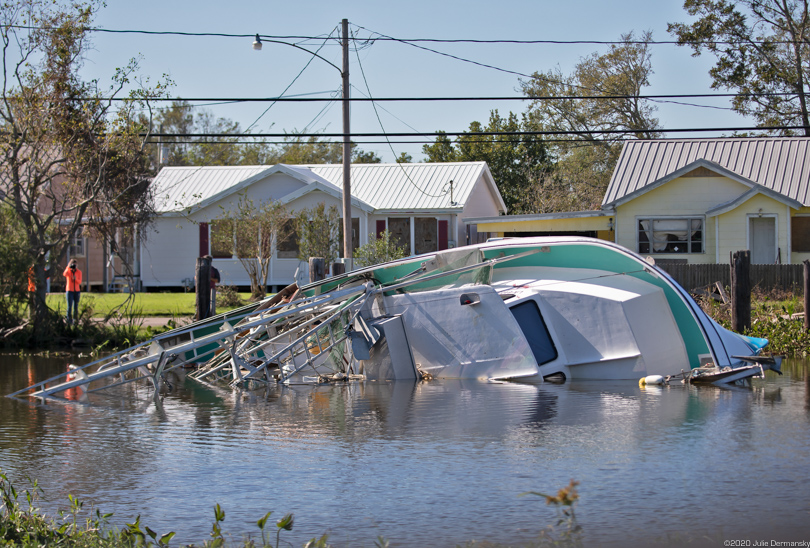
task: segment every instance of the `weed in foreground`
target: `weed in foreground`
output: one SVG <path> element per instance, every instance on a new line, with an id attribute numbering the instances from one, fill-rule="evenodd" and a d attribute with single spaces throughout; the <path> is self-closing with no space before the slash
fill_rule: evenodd
<path id="1" fill-rule="evenodd" d="M 35 481 L 24 493 L 25 504 L 20 502 L 18 492 L 4 473 L 0 470 L 0 547 L 38 548 L 44 546 L 65 546 L 77 548 L 124 548 L 149 547 L 168 548 L 176 533 L 172 531 L 161 534 L 142 524 L 139 516 L 121 530 L 111 526 L 109 520 L 113 514 L 103 514 L 97 510 L 88 517 L 82 517 L 84 503 L 69 495 L 70 510 L 58 512 L 58 519 L 48 518 L 35 505 L 41 491 Z M 544 497 L 548 505 L 555 507 L 558 517 L 556 523 L 543 529 L 536 540 L 526 545 L 530 548 L 561 547 L 583 547 L 582 529 L 576 522 L 575 507 L 579 498 L 576 488 L 578 482 L 572 480 L 569 485 L 558 491 L 556 495 L 528 492 L 520 495 L 534 495 Z M 293 546 L 281 538 L 282 531 L 292 531 L 295 517 L 290 512 L 275 522 L 275 531 L 266 531 L 272 512 L 266 514 L 256 522 L 260 532 L 260 543 L 249 537 L 237 542 L 228 541 L 222 525 L 227 515 L 218 503 L 214 509 L 214 517 L 209 540 L 201 542 L 199 548 L 224 548 L 228 546 L 243 546 L 247 548 L 278 548 L 283 545 Z M 304 543 L 304 548 L 331 548 L 327 534 Z M 470 541 L 464 546 L 482 548 L 502 548 L 500 544 Z M 389 548 L 390 542 L 379 535 L 373 544 L 377 548 Z M 194 543 L 186 548 L 197 548 Z"/>

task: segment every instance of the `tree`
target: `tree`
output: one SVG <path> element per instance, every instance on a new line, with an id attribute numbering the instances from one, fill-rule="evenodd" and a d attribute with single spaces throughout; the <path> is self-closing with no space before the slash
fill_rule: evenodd
<path id="1" fill-rule="evenodd" d="M 305 261 L 312 257 L 321 257 L 325 259 L 325 263 L 327 270 L 339 255 L 342 241 L 340 237 L 341 219 L 339 209 L 335 206 L 326 207 L 324 203 L 320 202 L 316 206 L 299 211 L 295 219 L 295 226 L 299 249 L 299 259 Z"/>
<path id="2" fill-rule="evenodd" d="M 734 110 L 746 116 L 753 116 L 761 127 L 776 127 L 771 132 L 789 136 L 795 131 L 781 126 L 800 126 L 802 135 L 810 136 L 810 117 L 808 113 L 808 81 L 810 77 L 810 13 L 807 0 L 686 0 L 683 7 L 689 15 L 699 18 L 691 24 L 675 23 L 668 25 L 668 31 L 677 37 L 679 45 L 689 45 L 697 57 L 705 50 L 715 55 L 717 62 L 709 72 L 713 80 L 712 88 L 731 90 L 737 94 L 732 103 Z"/>
<path id="3" fill-rule="evenodd" d="M 171 166 L 208 165 L 264 165 L 280 163 L 295 164 L 342 163 L 342 143 L 321 140 L 317 137 L 304 138 L 292 133 L 285 138 L 283 143 L 272 147 L 257 138 L 251 138 L 250 134 L 245 135 L 239 123 L 223 118 L 217 118 L 208 110 L 196 108 L 186 101 L 173 101 L 171 106 L 157 113 L 155 124 L 165 136 L 153 139 L 149 149 L 154 164 L 158 165 L 159 146 L 164 152 L 164 164 Z M 362 150 L 352 143 L 352 163 L 381 163 L 375 153 Z M 205 134 L 226 134 L 228 137 L 210 137 Z"/>
<path id="4" fill-rule="evenodd" d="M 397 246 L 397 242 L 389 230 L 384 230 L 378 238 L 375 234 L 370 234 L 369 242 L 358 248 L 355 252 L 354 257 L 355 265 L 359 267 L 370 266 L 402 258 L 406 256 L 404 247 Z"/>
<path id="5" fill-rule="evenodd" d="M 187 101 L 173 101 L 169 107 L 158 112 L 155 123 L 164 137 L 154 137 L 150 146 L 150 152 L 154 164 L 158 166 L 158 155 L 161 148 L 163 156 L 163 164 L 171 166 L 212 165 L 260 165 L 271 162 L 271 157 L 275 152 L 273 148 L 257 139 L 243 136 L 243 131 L 239 123 L 226 118 L 218 118 L 209 110 L 196 108 Z M 228 134 L 234 137 L 212 137 L 205 134 Z M 197 133 L 199 137 L 188 137 Z M 171 134 L 179 135 L 174 138 Z"/>
<path id="6" fill-rule="evenodd" d="M 140 82 L 132 81 L 138 68 L 135 60 L 117 70 L 108 89 L 101 90 L 97 81 L 85 82 L 78 75 L 84 55 L 90 47 L 87 31 L 100 4 L 93 0 L 85 3 L 62 3 L 45 0 L 21 0 L 0 6 L 0 36 L 3 42 L 4 79 L 0 107 L 0 156 L 0 189 L 6 194 L 6 202 L 24 228 L 27 241 L 27 257 L 33 266 L 37 289 L 31 312 L 36 334 L 45 337 L 44 324 L 48 312 L 45 303 L 45 268 L 48 255 L 53 262 L 64 255 L 70 238 L 80 228 L 110 240 L 118 227 L 147 223 L 154 212 L 146 174 L 148 159 L 140 133 L 149 130 L 137 122 L 136 112 L 148 108 L 148 98 L 163 91 L 165 84 L 158 84 L 155 89 L 140 88 L 130 93 L 128 101 L 116 103 L 111 99 L 121 97 L 125 89 Z"/>
<path id="7" fill-rule="evenodd" d="M 531 206 L 525 199 L 537 181 L 551 170 L 551 158 L 543 141 L 535 135 L 521 134 L 527 128 L 526 119 L 519 120 L 517 115 L 510 112 L 507 118 L 502 118 L 495 109 L 490 114 L 489 124 L 484 128 L 480 122 L 475 121 L 470 124 L 469 131 L 459 136 L 454 145 L 443 133 L 438 136 L 432 145 L 423 145 L 423 152 L 429 162 L 478 161 L 486 161 L 507 207 L 511 213 L 531 213 Z M 501 135 L 482 135 L 482 133 L 501 133 Z"/>
<path id="8" fill-rule="evenodd" d="M 278 243 L 287 239 L 292 233 L 292 225 L 288 222 L 290 214 L 282 203 L 270 201 L 257 205 L 243 194 L 239 200 L 234 211 L 226 212 L 221 218 L 232 223 L 236 255 L 250 278 L 252 299 L 263 299 L 266 295 L 267 281 L 271 259 L 278 247 Z"/>
<path id="9" fill-rule="evenodd" d="M 26 291 L 29 264 L 27 262 L 27 239 L 25 230 L 20 220 L 9 205 L 0 201 L 0 260 L 0 316 L 0 332 L 5 328 L 14 328 L 20 324 L 22 312 L 29 296 Z M 36 292 L 29 297 L 36 298 Z"/>
<path id="10" fill-rule="evenodd" d="M 647 139 L 658 136 L 659 122 L 654 116 L 656 108 L 641 96 L 653 72 L 648 44 L 652 37 L 651 32 L 644 32 L 638 41 L 631 32 L 621 36 L 621 44 L 613 44 L 605 55 L 594 53 L 580 60 L 571 75 L 565 76 L 559 68 L 542 73 L 535 73 L 530 80 L 521 82 L 523 93 L 535 99 L 528 108 L 529 125 L 538 130 L 556 132 L 554 153 L 557 158 L 555 169 L 556 181 L 548 181 L 554 188 L 575 196 L 571 204 L 578 209 L 592 209 L 599 206 L 622 147 L 622 141 L 628 138 Z"/>
<path id="11" fill-rule="evenodd" d="M 342 143 L 325 141 L 313 136 L 304 138 L 293 133 L 284 138 L 284 143 L 276 146 L 269 156 L 270 163 L 303 164 L 342 164 Z M 372 152 L 366 152 L 358 148 L 355 143 L 351 143 L 352 155 L 352 163 L 380 163 L 381 159 Z"/>

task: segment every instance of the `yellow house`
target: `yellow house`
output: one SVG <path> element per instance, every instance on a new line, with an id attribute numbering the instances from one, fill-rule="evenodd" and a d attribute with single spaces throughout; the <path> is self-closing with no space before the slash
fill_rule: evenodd
<path id="1" fill-rule="evenodd" d="M 751 250 L 751 261 L 758 264 L 799 263 L 810 257 L 810 138 L 744 138 L 634 141 L 625 144 L 601 206 L 615 211 L 616 242 L 659 262 L 718 263 L 727 262 L 732 251 Z"/>
<path id="2" fill-rule="evenodd" d="M 810 258 L 810 137 L 749 138 L 637 140 L 625 143 L 599 211 L 466 219 L 480 231 L 495 236 L 519 236 L 557 234 L 586 235 L 614 241 L 660 263 L 727 263 L 731 252 L 749 249 L 753 264 L 798 263 Z"/>

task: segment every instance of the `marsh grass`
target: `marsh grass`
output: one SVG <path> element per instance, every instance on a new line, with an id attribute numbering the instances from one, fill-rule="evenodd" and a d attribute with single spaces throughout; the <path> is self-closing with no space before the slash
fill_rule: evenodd
<path id="1" fill-rule="evenodd" d="M 804 317 L 800 314 L 804 312 L 803 298 L 800 293 L 781 289 L 766 291 L 756 287 L 752 290 L 751 305 L 751 314 L 752 326 L 744 334 L 755 337 L 768 339 L 769 343 L 766 350 L 772 353 L 796 357 L 805 357 L 810 355 L 810 333 L 804 330 Z M 731 309 L 729 304 L 724 304 L 706 297 L 695 298 L 703 310 L 727 329 L 731 329 Z"/>

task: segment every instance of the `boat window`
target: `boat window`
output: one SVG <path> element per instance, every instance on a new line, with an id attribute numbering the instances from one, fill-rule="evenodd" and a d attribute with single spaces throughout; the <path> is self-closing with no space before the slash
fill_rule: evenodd
<path id="1" fill-rule="evenodd" d="M 538 365 L 542 365 L 556 359 L 558 355 L 555 347 L 536 302 L 533 300 L 528 300 L 510 308 L 530 346 Z"/>

